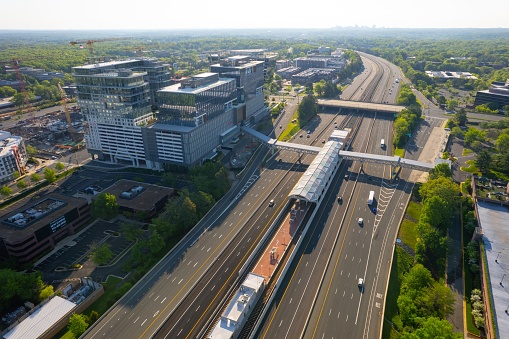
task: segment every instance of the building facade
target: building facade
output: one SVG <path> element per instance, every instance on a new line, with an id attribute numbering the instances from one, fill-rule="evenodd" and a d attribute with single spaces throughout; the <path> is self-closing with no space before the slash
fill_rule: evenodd
<path id="1" fill-rule="evenodd" d="M 220 78 L 218 73 L 203 73 L 183 80 L 178 84 L 166 87 L 158 92 L 159 110 L 157 117 L 157 123 L 150 127 L 145 129 L 144 135 L 147 152 L 147 160 L 153 168 L 163 169 L 164 164 L 171 164 L 189 166 L 197 163 L 209 153 L 213 151 L 225 141 L 220 137 L 231 128 L 238 129 L 236 117 L 238 109 L 237 104 L 237 84 L 234 78 Z"/>
<path id="2" fill-rule="evenodd" d="M 264 105 L 264 97 L 263 93 L 264 79 L 264 61 L 257 61 L 245 56 L 233 56 L 222 60 L 217 64 L 211 65 L 210 71 L 216 73 L 225 78 L 232 78 L 236 80 L 237 88 L 237 105 L 246 107 L 238 118 L 239 123 L 243 123 L 253 124 L 259 121 L 264 117 L 268 115 L 268 111 Z"/>
<path id="3" fill-rule="evenodd" d="M 0 183 L 3 183 L 11 181 L 15 179 L 15 173 L 17 172 L 21 175 L 25 174 L 28 157 L 24 143 L 23 138 L 18 136 L 12 136 L 10 132 L 4 131 L 0 131 Z"/>
<path id="4" fill-rule="evenodd" d="M 90 208 L 86 199 L 69 197 L 54 193 L 50 194 L 34 201 L 26 198 L 13 205 L 11 205 L 0 220 L 0 257 L 14 259 L 20 262 L 27 262 L 37 257 L 45 251 L 55 246 L 57 242 L 77 232 L 90 220 Z"/>
<path id="5" fill-rule="evenodd" d="M 498 108 L 500 109 L 504 106 L 509 104 L 509 78 L 505 83 L 501 82 L 502 83 L 491 83 L 489 90 L 479 91 L 477 92 L 474 103 L 474 107 L 483 104 L 493 103 L 497 104 Z"/>
<path id="6" fill-rule="evenodd" d="M 151 107 L 157 103 L 156 91 L 170 83 L 170 75 L 167 65 L 161 63 L 154 59 L 136 59 L 124 61 L 116 61 L 78 67 L 73 69 L 76 80 L 76 88 L 77 100 L 82 112 L 88 123 L 88 128 L 85 138 L 89 152 L 92 156 L 102 160 L 118 163 L 124 163 L 135 166 L 146 166 L 146 161 L 141 128 L 156 121 Z"/>

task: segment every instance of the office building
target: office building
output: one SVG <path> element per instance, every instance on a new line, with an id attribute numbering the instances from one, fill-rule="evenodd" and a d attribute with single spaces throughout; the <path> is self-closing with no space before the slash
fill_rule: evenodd
<path id="1" fill-rule="evenodd" d="M 505 82 L 493 82 L 488 90 L 478 91 L 475 98 L 474 106 L 477 106 L 483 104 L 493 103 L 497 104 L 498 108 L 500 109 L 504 106 L 509 104 L 509 79 Z"/>
<path id="2" fill-rule="evenodd" d="M 233 56 L 221 60 L 218 64 L 211 65 L 210 71 L 216 73 L 225 78 L 232 78 L 236 80 L 237 90 L 237 105 L 240 107 L 244 106 L 241 116 L 237 117 L 239 122 L 243 124 L 253 124 L 259 121 L 264 117 L 268 115 L 268 111 L 264 104 L 263 86 L 264 84 L 264 61 L 258 61 L 246 56 Z"/>
<path id="3" fill-rule="evenodd" d="M 23 138 L 18 136 L 14 136 L 9 132 L 0 130 L 0 184 L 15 180 L 15 173 L 17 172 L 21 175 L 25 174 L 28 157 L 24 143 Z"/>
<path id="4" fill-rule="evenodd" d="M 156 91 L 170 83 L 170 74 L 168 66 L 154 59 L 133 59 L 135 60 L 117 61 L 82 66 L 73 68 L 76 84 L 77 101 L 88 124 L 88 130 L 85 136 L 87 148 L 92 157 L 97 159 L 136 166 L 146 166 L 145 153 L 141 128 L 155 122 L 152 106 L 157 104 Z"/>
<path id="5" fill-rule="evenodd" d="M 90 220 L 90 208 L 86 199 L 70 197 L 55 193 L 51 193 L 38 199 L 25 198 L 3 209 L 3 214 L 0 220 L 0 257 L 14 259 L 20 262 L 27 262 L 37 257 L 42 253 L 52 248 L 61 240 L 81 229 Z"/>
<path id="6" fill-rule="evenodd" d="M 198 163 L 206 157 L 215 152 L 216 148 L 239 132 L 237 116 L 242 117 L 245 112 L 245 105 L 237 106 L 237 81 L 233 78 L 222 78 L 216 73 L 203 73 L 182 80 L 179 84 L 175 84 L 162 89 L 158 92 L 159 110 L 156 124 L 144 129 L 144 138 L 147 151 L 147 163 L 150 168 L 161 169 L 167 164 L 190 166 Z"/>

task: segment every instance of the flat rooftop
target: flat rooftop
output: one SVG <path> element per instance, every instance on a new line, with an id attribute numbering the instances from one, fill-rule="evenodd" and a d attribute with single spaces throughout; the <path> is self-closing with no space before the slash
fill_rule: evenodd
<path id="1" fill-rule="evenodd" d="M 64 316 L 76 306 L 76 304 L 58 296 L 54 296 L 49 302 L 38 309 L 6 334 L 5 334 L 3 338 L 8 339 L 35 339 L 40 338 L 43 333 L 49 329 Z"/>
<path id="2" fill-rule="evenodd" d="M 219 78 L 218 81 L 201 86 L 195 88 L 189 87 L 181 88 L 181 83 L 171 85 L 163 88 L 158 91 L 158 92 L 181 93 L 195 94 L 200 93 L 223 84 L 236 81 L 235 79 L 227 78 Z M 208 74 L 214 74 L 212 73 L 205 73 Z"/>
<path id="3" fill-rule="evenodd" d="M 154 207 L 155 203 L 168 196 L 174 195 L 174 189 L 170 188 L 123 179 L 118 181 L 110 187 L 106 188 L 103 192 L 115 195 L 117 198 L 117 202 L 121 208 L 122 207 L 130 208 L 141 211 L 149 211 Z M 133 198 L 129 199 L 120 198 L 120 195 L 124 192 L 126 192 L 136 186 L 141 186 L 144 190 Z"/>
<path id="4" fill-rule="evenodd" d="M 488 269 L 489 277 L 488 285 L 492 292 L 495 314 L 495 320 L 497 324 L 498 332 L 497 338 L 509 338 L 509 318 L 506 312 L 509 302 L 509 236 L 507 220 L 509 219 L 509 208 L 501 205 L 492 203 L 479 201 L 477 204 L 478 217 L 483 233 L 483 239 Z"/>
<path id="5" fill-rule="evenodd" d="M 83 198 L 77 198 L 63 195 L 53 192 L 46 195 L 41 194 L 39 199 L 31 199 L 32 196 L 24 198 L 13 204 L 2 208 L 0 216 L 0 236 L 6 240 L 6 242 L 12 243 L 24 239 L 39 229 L 45 226 L 51 222 L 75 208 L 82 205 L 87 204 L 87 200 Z M 49 198 L 65 202 L 66 205 L 54 210 L 33 223 L 24 228 L 19 228 L 5 224 L 2 221 L 7 218 L 36 206 Z"/>

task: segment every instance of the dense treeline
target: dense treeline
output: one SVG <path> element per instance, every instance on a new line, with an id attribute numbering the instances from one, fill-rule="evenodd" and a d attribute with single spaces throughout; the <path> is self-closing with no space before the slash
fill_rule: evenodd
<path id="1" fill-rule="evenodd" d="M 416 199 L 422 201 L 422 207 L 417 226 L 417 240 L 413 263 L 409 263 L 401 277 L 401 283 L 397 300 L 398 315 L 392 318 L 393 326 L 399 334 L 397 338 L 462 338 L 461 334 L 454 333 L 451 325 L 446 321 L 446 317 L 454 312 L 454 296 L 452 292 L 442 281 L 445 274 L 445 265 L 449 244 L 447 233 L 457 210 L 459 187 L 451 180 L 451 170 L 447 164 L 440 164 L 431 171 L 428 181 L 421 186 Z"/>

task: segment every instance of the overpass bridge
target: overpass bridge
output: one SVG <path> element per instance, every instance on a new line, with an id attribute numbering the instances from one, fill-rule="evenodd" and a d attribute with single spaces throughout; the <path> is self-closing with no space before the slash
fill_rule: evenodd
<path id="1" fill-rule="evenodd" d="M 377 103 L 372 103 L 352 101 L 331 99 L 318 99 L 317 104 L 322 107 L 342 108 L 347 109 L 352 109 L 374 111 L 391 113 L 395 114 L 400 112 L 405 107 L 394 105 L 383 104 Z"/>
<path id="2" fill-rule="evenodd" d="M 398 156 L 393 156 L 379 155 L 341 150 L 341 146 L 338 150 L 340 158 L 344 159 L 370 163 L 375 163 L 379 164 L 390 165 L 396 168 L 406 168 L 414 170 L 429 171 L 434 168 L 434 164 L 418 161 L 402 158 Z M 249 127 L 242 126 L 241 129 L 259 141 L 266 144 L 273 149 L 280 149 L 308 154 L 317 154 L 324 148 L 320 147 L 298 144 L 287 142 L 282 142 L 267 136 Z M 336 143 L 339 141 L 329 141 L 325 144 Z"/>

